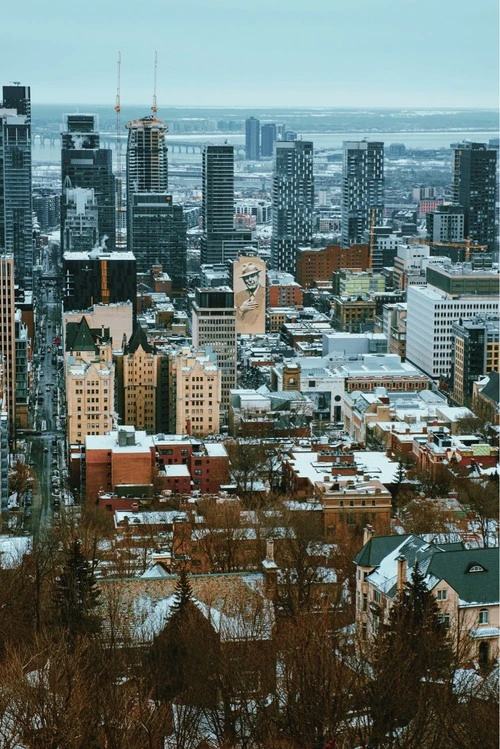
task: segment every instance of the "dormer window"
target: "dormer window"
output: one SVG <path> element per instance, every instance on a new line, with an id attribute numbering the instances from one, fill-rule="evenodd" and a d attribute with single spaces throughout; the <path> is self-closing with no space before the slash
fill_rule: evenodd
<path id="1" fill-rule="evenodd" d="M 475 573 L 480 572 L 485 572 L 486 570 L 483 566 L 477 563 L 471 563 L 467 569 L 467 572 L 471 572 Z"/>

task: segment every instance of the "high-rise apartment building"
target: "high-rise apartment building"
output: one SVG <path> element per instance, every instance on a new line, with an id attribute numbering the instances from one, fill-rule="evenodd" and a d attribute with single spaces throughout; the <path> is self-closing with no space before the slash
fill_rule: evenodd
<path id="1" fill-rule="evenodd" d="M 275 143 L 277 139 L 277 127 L 275 123 L 267 123 L 262 125 L 261 130 L 261 151 L 260 155 L 263 157 L 273 157 Z"/>
<path id="2" fill-rule="evenodd" d="M 61 234 L 64 234 L 63 243 L 67 251 L 85 251 L 89 252 L 97 245 L 99 230 L 98 207 L 93 189 L 77 188 L 66 188 L 63 195 L 65 215 L 64 227 L 61 227 Z"/>
<path id="3" fill-rule="evenodd" d="M 208 236 L 216 234 L 227 233 L 234 231 L 234 147 L 228 144 L 220 145 L 213 145 L 209 144 L 204 146 L 202 158 L 202 207 L 203 229 Z"/>
<path id="4" fill-rule="evenodd" d="M 126 162 L 127 225 L 127 235 L 128 249 L 133 251 L 132 241 L 135 237 L 132 227 L 134 215 L 130 208 L 133 204 L 133 195 L 141 193 L 167 194 L 168 186 L 168 151 L 166 141 L 166 134 L 169 130 L 164 122 L 151 115 L 127 123 L 128 135 Z"/>
<path id="5" fill-rule="evenodd" d="M 273 269 L 287 271 L 295 276 L 298 247 L 310 244 L 312 239 L 312 220 L 314 203 L 313 156 L 313 143 L 309 141 L 284 141 L 276 143 L 272 195 L 272 227 L 271 256 Z"/>
<path id="6" fill-rule="evenodd" d="M 0 346 L 1 366 L 3 374 L 3 405 L 8 415 L 9 431 L 12 436 L 15 432 L 16 420 L 15 406 L 16 402 L 16 363 L 15 340 L 15 301 L 14 288 L 15 266 L 14 256 L 10 255 L 0 255 L 0 311 L 1 315 L 0 334 Z"/>
<path id="7" fill-rule="evenodd" d="M 234 199 L 234 147 L 228 144 L 218 145 L 208 144 L 204 146 L 202 158 L 202 215 L 204 232 L 201 242 L 201 264 L 223 263 L 234 258 L 247 246 L 253 244 L 253 239 L 251 231 L 245 230 L 235 230 L 234 223 L 235 208 Z"/>
<path id="8" fill-rule="evenodd" d="M 382 222 L 384 206 L 384 144 L 380 142 L 364 141 L 345 141 L 343 145 L 342 204 L 342 243 L 344 247 L 364 242 L 365 233 L 372 226 L 380 226 Z"/>
<path id="9" fill-rule="evenodd" d="M 26 289 L 32 289 L 33 249 L 33 217 L 31 184 L 32 178 L 30 88 L 24 85 L 3 86 L 3 106 L 0 110 L 0 250 L 13 255 L 16 283 Z"/>
<path id="10" fill-rule="evenodd" d="M 112 151 L 100 147 L 100 136 L 98 130 L 98 117 L 94 114 L 77 113 L 65 115 L 65 128 L 62 133 L 61 168 L 62 189 L 61 212 L 61 244 L 63 250 L 67 249 L 65 242 L 66 234 L 65 224 L 68 205 L 65 194 L 68 189 L 76 188 L 93 189 L 97 206 L 98 222 L 98 234 L 100 243 L 107 237 L 106 246 L 114 251 L 116 239 L 116 210 L 115 179 L 112 168 Z"/>
<path id="11" fill-rule="evenodd" d="M 219 425 L 221 398 L 221 390 L 220 371 L 217 365 L 217 356 L 209 345 L 204 350 L 198 351 L 188 348 L 183 348 L 169 356 L 169 363 L 170 421 L 169 419 L 170 430 L 176 434 L 187 434 L 197 437 L 202 437 L 219 432 Z"/>
<path id="12" fill-rule="evenodd" d="M 437 207 L 435 211 L 426 214 L 426 220 L 428 240 L 432 242 L 446 242 L 459 243 L 464 241 L 464 210 L 461 206 L 452 204 L 443 204 Z"/>
<path id="13" fill-rule="evenodd" d="M 472 399 L 474 382 L 482 376 L 494 371 L 498 372 L 500 363 L 499 354 L 500 350 L 499 345 L 500 336 L 499 319 L 498 315 L 487 316 L 483 315 L 469 320 L 459 320 L 453 323 L 451 332 L 452 346 L 452 360 L 451 389 L 453 400 L 460 405 L 470 405 Z"/>
<path id="14" fill-rule="evenodd" d="M 15 410 L 16 426 L 23 429 L 28 427 L 28 412 L 30 391 L 29 374 L 29 345 L 28 326 L 23 322 L 22 315 L 22 311 L 19 309 L 15 311 L 15 344 L 16 400 Z"/>
<path id="15" fill-rule="evenodd" d="M 161 390 L 161 381 L 160 354 L 156 353 L 148 341 L 145 331 L 137 324 L 130 339 L 126 344 L 122 354 L 115 356 L 117 377 L 116 381 L 118 414 L 123 425 L 131 425 L 150 434 L 158 433 L 157 422 L 157 408 Z"/>
<path id="16" fill-rule="evenodd" d="M 87 435 L 103 435 L 113 429 L 115 366 L 112 360 L 112 344 L 109 338 L 109 330 L 101 328 L 99 331 L 91 330 L 84 316 L 79 323 L 67 323 L 65 334 L 65 375 L 67 410 L 67 435 L 69 444 L 79 443 L 83 444 Z"/>
<path id="17" fill-rule="evenodd" d="M 164 121 L 158 119 L 154 116 L 147 116 L 128 123 L 127 163 L 127 248 L 136 256 L 138 273 L 150 272 L 153 265 L 158 264 L 171 276 L 173 293 L 182 293 L 186 286 L 187 241 L 186 236 L 187 226 L 181 205 L 173 205 L 172 196 L 168 194 L 168 150 L 166 140 L 168 129 Z"/>
<path id="18" fill-rule="evenodd" d="M 186 287 L 187 259 L 187 225 L 181 205 L 173 204 L 171 195 L 163 193 L 131 193 L 128 211 L 131 218 L 129 225 L 130 234 L 128 244 L 136 259 L 138 273 L 145 273 L 151 271 L 152 267 L 159 264 L 171 278 L 173 292 L 178 294 L 183 292 Z"/>
<path id="19" fill-rule="evenodd" d="M 245 125 L 245 142 L 246 160 L 258 160 L 260 157 L 260 121 L 254 117 L 246 118 Z"/>
<path id="20" fill-rule="evenodd" d="M 236 387 L 237 340 L 236 331 L 236 311 L 233 291 L 228 287 L 196 289 L 192 312 L 192 340 L 194 349 L 210 345 L 217 356 L 217 363 L 221 373 L 221 410 L 227 414 L 229 404 L 230 390 Z"/>
<path id="21" fill-rule="evenodd" d="M 454 148 L 453 201 L 464 208 L 464 234 L 474 242 L 487 245 L 490 250 L 498 246 L 495 223 L 495 217 L 497 150 L 482 143 L 463 143 Z"/>

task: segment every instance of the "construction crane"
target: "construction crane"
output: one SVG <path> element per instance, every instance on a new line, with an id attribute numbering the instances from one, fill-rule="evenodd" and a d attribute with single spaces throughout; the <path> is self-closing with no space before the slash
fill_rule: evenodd
<path id="1" fill-rule="evenodd" d="M 154 81 L 153 100 L 153 104 L 151 108 L 154 117 L 156 120 L 157 110 L 157 68 L 158 56 L 157 51 L 155 51 L 154 68 Z"/>
<path id="2" fill-rule="evenodd" d="M 465 262 L 469 262 L 470 260 L 471 251 L 479 251 L 483 252 L 488 250 L 488 245 L 471 244 L 471 238 L 468 236 L 464 242 L 452 242 L 436 241 L 416 239 L 413 243 L 422 244 L 433 247 L 444 247 L 455 248 L 465 250 Z"/>
<path id="3" fill-rule="evenodd" d="M 119 51 L 117 63 L 117 88 L 115 105 L 116 119 L 116 171 L 117 175 L 116 184 L 116 228 L 116 243 L 117 247 L 123 247 L 125 243 L 123 235 L 123 223 L 124 207 L 122 203 L 122 153 L 121 130 L 121 103 L 120 98 L 121 76 L 121 54 Z"/>

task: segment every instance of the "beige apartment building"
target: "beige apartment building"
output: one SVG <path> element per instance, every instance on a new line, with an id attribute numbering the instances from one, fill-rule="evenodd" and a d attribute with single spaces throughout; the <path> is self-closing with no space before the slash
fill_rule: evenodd
<path id="1" fill-rule="evenodd" d="M 104 330 L 100 336 L 90 329 L 84 316 L 79 323 L 67 323 L 66 330 L 65 372 L 67 409 L 67 434 L 69 444 L 83 444 L 87 435 L 104 435 L 113 428 L 114 390 L 115 367 L 112 360 L 112 347 L 109 338 L 109 331 Z"/>
<path id="2" fill-rule="evenodd" d="M 160 370 L 159 363 L 160 357 L 148 342 L 147 337 L 141 326 L 137 324 L 129 341 L 126 345 L 121 355 L 115 355 L 117 371 L 117 395 L 118 411 L 122 419 L 123 425 L 135 426 L 137 430 L 143 430 L 151 434 L 157 432 L 157 409 L 159 393 Z"/>
<path id="3" fill-rule="evenodd" d="M 72 311 L 64 313 L 64 318 L 65 324 L 69 322 L 80 322 L 84 315 L 91 329 L 100 329 L 104 327 L 109 329 L 110 335 L 114 349 L 121 349 L 123 344 L 124 336 L 127 342 L 131 338 L 133 331 L 133 307 L 132 302 L 120 302 L 111 304 L 95 304 L 85 311 Z"/>
<path id="4" fill-rule="evenodd" d="M 217 364 L 217 355 L 208 347 L 203 351 L 194 351 L 186 346 L 169 357 L 169 373 L 170 429 L 177 434 L 187 434 L 197 437 L 202 437 L 219 432 L 219 418 L 221 399 L 221 371 Z"/>

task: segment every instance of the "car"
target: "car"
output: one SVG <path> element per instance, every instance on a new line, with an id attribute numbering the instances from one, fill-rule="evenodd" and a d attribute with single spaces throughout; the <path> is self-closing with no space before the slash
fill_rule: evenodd
<path id="1" fill-rule="evenodd" d="M 44 453 L 48 453 L 49 450 L 47 446 L 45 446 L 43 450 Z"/>

